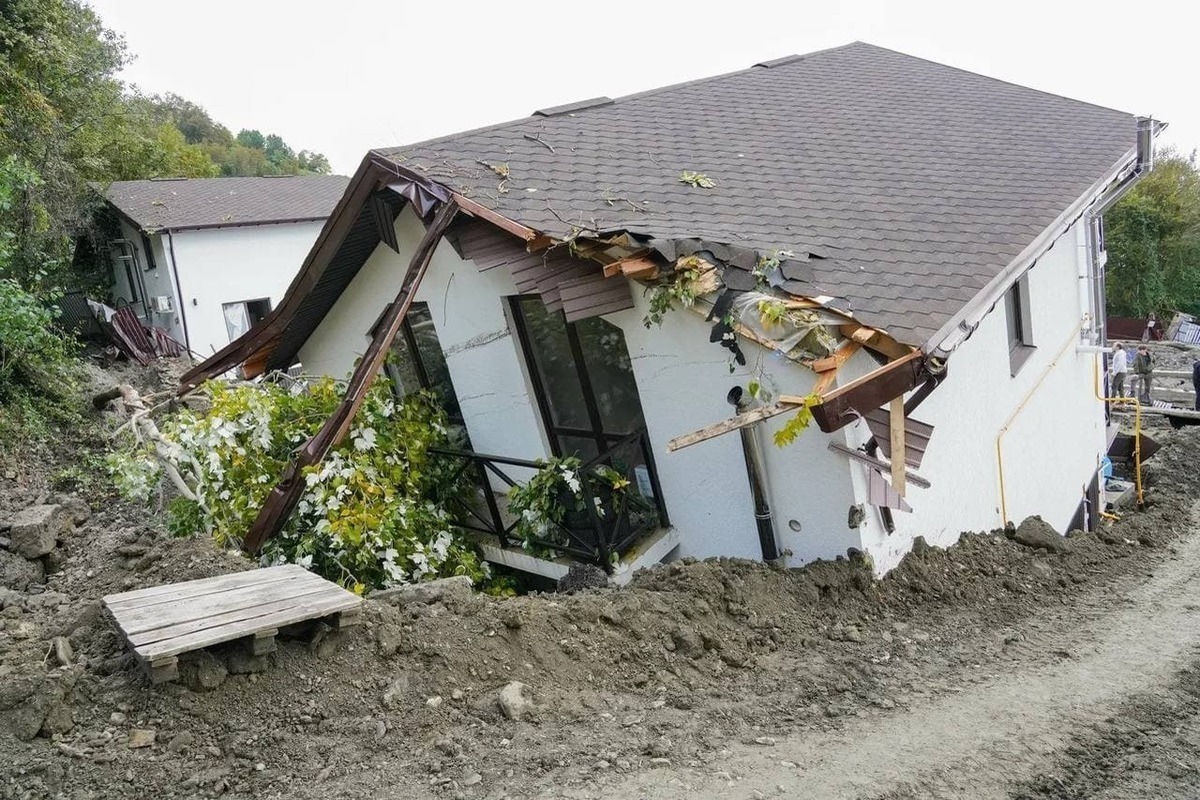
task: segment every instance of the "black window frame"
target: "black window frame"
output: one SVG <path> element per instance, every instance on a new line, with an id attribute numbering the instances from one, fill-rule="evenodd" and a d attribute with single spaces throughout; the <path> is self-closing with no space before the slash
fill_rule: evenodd
<path id="1" fill-rule="evenodd" d="M 596 444 L 597 452 L 603 453 L 629 435 L 632 431 L 608 432 L 605 427 L 576 327 L 570 322 L 565 325 L 569 349 L 576 368 L 590 430 L 559 424 L 555 422 L 547 391 L 534 355 L 535 351 L 529 332 L 529 324 L 522 305 L 531 295 L 511 295 L 507 299 L 514 329 L 516 333 L 546 435 L 554 456 L 563 458 L 564 452 L 559 439 L 563 436 L 590 440 Z"/>
<path id="2" fill-rule="evenodd" d="M 432 316 L 427 303 L 415 300 L 410 305 L 408 312 L 402 320 L 398 336 L 404 343 L 419 384 L 422 391 L 435 391 L 436 388 L 430 376 L 430 370 L 424 359 L 410 316 L 415 311 L 421 311 Z M 446 412 L 448 421 L 453 425 L 461 427 L 465 430 L 465 419 L 457 396 L 457 392 L 451 379 L 450 391 L 454 396 L 454 408 L 448 408 L 442 403 L 443 410 Z M 384 370 L 391 384 L 393 395 L 398 401 L 408 394 L 388 366 L 394 341 L 385 360 Z M 374 337 L 393 304 L 388 302 L 368 332 L 368 336 Z M 438 344 L 440 350 L 440 340 Z"/>
<path id="3" fill-rule="evenodd" d="M 144 231 L 141 235 L 141 240 L 145 255 L 145 262 L 144 271 L 156 270 L 157 266 L 150 238 Z"/>
<path id="4" fill-rule="evenodd" d="M 1007 342 L 1008 346 L 1011 376 L 1016 376 L 1035 350 L 1032 327 L 1030 295 L 1027 275 L 1022 275 L 1006 292 L 1003 299 Z"/>

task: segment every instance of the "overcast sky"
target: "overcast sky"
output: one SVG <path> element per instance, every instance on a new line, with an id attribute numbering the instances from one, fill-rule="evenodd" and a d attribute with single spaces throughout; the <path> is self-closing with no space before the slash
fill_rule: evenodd
<path id="1" fill-rule="evenodd" d="M 528 115 L 533 110 L 600 95 L 615 96 L 744 68 L 763 60 L 861 40 L 1005 80 L 1163 120 L 1171 124 L 1163 140 L 1189 151 L 1200 146 L 1200 109 L 1195 82 L 1200 75 L 1200 10 L 1196 3 L 1156 1 L 970 0 L 823 0 L 655 2 L 626 0 L 535 2 L 504 0 L 443 2 L 220 0 L 186 3 L 157 0 L 91 0 L 107 26 L 123 33 L 136 58 L 123 77 L 151 93 L 172 91 L 198 103 L 234 132 L 245 126 L 279 134 L 293 147 L 326 153 L 336 172 L 351 174 L 369 148 L 403 144 Z"/>

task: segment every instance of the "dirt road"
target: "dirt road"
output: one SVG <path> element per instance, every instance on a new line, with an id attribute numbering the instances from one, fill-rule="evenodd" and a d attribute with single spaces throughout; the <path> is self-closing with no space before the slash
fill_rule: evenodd
<path id="1" fill-rule="evenodd" d="M 978 682 L 951 694 L 881 718 L 854 720 L 835 733 L 795 735 L 758 745 L 733 747 L 703 770 L 659 770 L 600 785 L 570 797 L 725 798 L 733 796 L 1006 798 L 1011 796 L 1104 797 L 1194 796 L 1200 793 L 1197 704 L 1197 652 L 1200 641 L 1200 532 L 1180 541 L 1172 558 L 1160 563 L 1153 574 L 1142 573 L 1080 603 L 1067 603 L 1023 625 L 1011 663 L 963 666 Z M 1097 738 L 1154 732 L 1160 727 L 1178 739 L 1171 754 L 1162 754 L 1157 769 L 1121 768 L 1122 751 L 1096 759 Z M 1073 775 L 1074 788 L 1059 775 Z M 1136 753 L 1146 746 L 1130 744 Z"/>

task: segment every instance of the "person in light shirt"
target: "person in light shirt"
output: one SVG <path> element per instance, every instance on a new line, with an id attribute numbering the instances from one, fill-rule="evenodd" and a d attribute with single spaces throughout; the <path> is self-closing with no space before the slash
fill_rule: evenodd
<path id="1" fill-rule="evenodd" d="M 1114 397 L 1125 397 L 1125 382 L 1129 367 L 1128 356 L 1122 343 L 1116 343 L 1113 347 L 1110 368 L 1112 379 L 1112 391 Z"/>

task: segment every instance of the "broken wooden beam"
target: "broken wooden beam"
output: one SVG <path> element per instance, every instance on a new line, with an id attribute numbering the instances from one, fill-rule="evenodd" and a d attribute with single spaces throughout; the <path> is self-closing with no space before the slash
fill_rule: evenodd
<path id="1" fill-rule="evenodd" d="M 875 469 L 886 472 L 892 470 L 892 465 L 887 462 L 846 446 L 837 442 L 831 441 L 827 444 L 828 449 L 839 453 Z M 905 482 L 921 488 L 931 488 L 931 482 L 913 471 L 906 471 Z"/>
<path id="2" fill-rule="evenodd" d="M 872 327 L 853 322 L 839 326 L 839 333 L 845 337 L 858 342 L 862 345 L 890 359 L 898 359 L 906 357 L 913 352 L 913 348 L 898 342 L 886 333 Z"/>
<path id="3" fill-rule="evenodd" d="M 320 462 L 343 438 L 348 431 L 408 312 L 437 246 L 460 208 L 452 198 L 438 210 L 415 250 L 394 300 L 385 312 L 366 351 L 360 359 L 347 385 L 345 396 L 318 432 L 296 451 L 276 485 L 266 497 L 242 544 L 247 552 L 256 553 L 265 541 L 281 529 L 299 501 L 305 487 L 302 475 L 304 468 Z"/>
<path id="4" fill-rule="evenodd" d="M 822 431 L 829 433 L 840 429 L 861 415 L 885 404 L 915 387 L 925 375 L 924 354 L 919 351 L 914 351 L 822 396 L 822 403 L 812 408 L 814 417 Z"/>
<path id="5" fill-rule="evenodd" d="M 824 373 L 836 370 L 842 366 L 864 345 L 860 342 L 850 339 L 843 343 L 834 353 L 827 357 L 811 362 L 810 366 L 816 373 Z"/>
<path id="6" fill-rule="evenodd" d="M 890 444 L 891 452 L 900 456 L 891 460 L 891 471 L 892 485 L 902 498 L 905 493 L 906 463 L 905 426 L 904 396 L 900 395 L 890 401 Z"/>
<path id="7" fill-rule="evenodd" d="M 751 410 L 696 431 L 670 440 L 667 445 L 668 452 L 674 452 L 678 450 L 754 424 L 758 422 L 797 410 L 804 398 L 784 396 L 800 402 L 785 402 L 783 397 L 776 403 Z"/>

